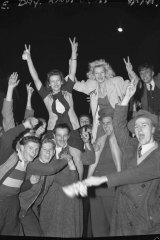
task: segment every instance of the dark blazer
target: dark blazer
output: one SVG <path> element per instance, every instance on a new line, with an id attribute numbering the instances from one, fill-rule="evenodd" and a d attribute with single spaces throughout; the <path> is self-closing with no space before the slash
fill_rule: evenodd
<path id="1" fill-rule="evenodd" d="M 122 164 L 122 172 L 108 175 L 108 186 L 119 186 L 117 189 L 112 221 L 111 226 L 111 236 L 131 235 L 152 234 L 160 234 L 160 203 L 159 199 L 160 195 L 160 146 L 154 150 L 137 166 L 137 152 L 138 142 L 136 138 L 130 138 L 127 126 L 127 118 L 128 106 L 116 106 L 114 118 L 114 129 L 117 141 L 121 150 L 123 155 Z"/>
<path id="2" fill-rule="evenodd" d="M 149 107 L 148 106 L 147 91 L 146 84 L 144 84 L 143 87 L 143 91 L 141 96 L 141 100 L 142 106 L 143 109 L 148 111 Z M 154 81 L 156 86 L 160 89 L 160 73 L 158 73 L 158 75 L 153 78 Z"/>

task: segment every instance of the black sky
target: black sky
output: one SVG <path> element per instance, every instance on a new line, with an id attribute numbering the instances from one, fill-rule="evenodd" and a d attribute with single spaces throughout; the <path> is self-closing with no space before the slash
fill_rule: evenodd
<path id="1" fill-rule="evenodd" d="M 82 4 L 78 3 L 70 4 L 52 4 L 44 3 L 34 8 L 33 4 L 27 4 L 22 7 L 18 7 L 17 1 L 13 3 L 9 2 L 9 10 L 0 9 L 0 82 L 0 90 L 5 92 L 7 85 L 7 78 L 13 71 L 17 71 L 21 81 L 14 95 L 16 103 L 16 116 L 18 121 L 21 120 L 26 102 L 26 95 L 25 84 L 32 81 L 28 71 L 26 62 L 22 60 L 22 55 L 24 48 L 24 44 L 31 44 L 31 50 L 32 58 L 41 80 L 45 82 L 47 72 L 54 68 L 59 68 L 66 76 L 68 73 L 68 61 L 70 57 L 70 46 L 68 38 L 76 36 L 79 44 L 78 53 L 78 62 L 77 77 L 79 80 L 86 79 L 86 73 L 88 70 L 88 63 L 97 59 L 104 59 L 111 64 L 117 75 L 121 76 L 125 79 L 127 79 L 123 57 L 129 56 L 136 72 L 139 64 L 145 62 L 151 62 L 155 67 L 157 72 L 160 68 L 160 6 L 156 7 L 155 4 L 149 6 L 137 4 L 130 6 L 127 1 L 125 2 L 120 1 L 106 4 Z M 85 100 L 85 95 L 74 92 L 75 109 L 78 115 L 88 111 L 88 105 Z M 37 93 L 33 97 L 33 105 L 37 116 L 47 115 L 44 105 Z M 119 26 L 123 27 L 124 32 L 120 33 L 116 30 Z"/>

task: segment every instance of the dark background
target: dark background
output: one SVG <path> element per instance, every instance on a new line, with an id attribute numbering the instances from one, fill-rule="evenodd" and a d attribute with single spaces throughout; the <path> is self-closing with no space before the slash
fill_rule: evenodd
<path id="1" fill-rule="evenodd" d="M 98 59 L 104 59 L 110 63 L 117 75 L 122 76 L 125 80 L 128 77 L 124 66 L 123 58 L 129 56 L 136 72 L 139 64 L 146 62 L 152 63 L 155 67 L 157 73 L 160 69 L 160 7 L 157 1 L 152 4 L 140 4 L 136 3 L 131 6 L 127 1 L 108 2 L 105 4 L 92 3 L 94 4 L 85 3 L 59 4 L 49 4 L 47 0 L 35 8 L 33 4 L 26 4 L 20 7 L 17 1 L 12 2 L 7 0 L 8 5 L 1 5 L 0 14 L 0 92 L 6 93 L 8 77 L 12 72 L 18 72 L 20 83 L 14 93 L 14 108 L 16 121 L 20 122 L 23 118 L 26 101 L 26 83 L 32 82 L 26 62 L 22 60 L 22 55 L 24 48 L 24 44 L 31 44 L 31 53 L 34 64 L 41 80 L 45 83 L 47 72 L 54 68 L 58 68 L 63 72 L 65 76 L 68 74 L 68 62 L 71 53 L 70 44 L 68 38 L 76 36 L 79 45 L 78 50 L 78 61 L 77 76 L 78 80 L 86 79 L 86 74 L 88 70 L 88 63 Z M 89 105 L 86 101 L 86 95 L 74 91 L 73 95 L 75 104 L 75 110 L 78 116 L 83 113 L 88 113 Z M 49 117 L 41 99 L 35 90 L 32 102 L 36 117 Z M 120 26 L 123 27 L 124 32 L 120 33 L 116 29 Z M 2 103 L 2 98 L 0 93 L 0 103 Z"/>

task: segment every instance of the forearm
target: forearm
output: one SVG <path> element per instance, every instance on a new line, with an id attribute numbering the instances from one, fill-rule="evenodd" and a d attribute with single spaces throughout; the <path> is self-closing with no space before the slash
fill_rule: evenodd
<path id="1" fill-rule="evenodd" d="M 6 97 L 6 101 L 12 101 L 13 93 L 14 88 L 12 86 L 8 86 Z"/>
<path id="2" fill-rule="evenodd" d="M 28 109 L 32 109 L 32 106 L 31 101 L 32 95 L 28 95 L 27 97 L 27 101 L 26 108 Z"/>
<path id="3" fill-rule="evenodd" d="M 71 58 L 70 68 L 69 75 L 70 78 L 73 82 L 75 79 L 76 72 L 77 66 L 77 57 L 74 57 L 74 54 Z"/>
<path id="4" fill-rule="evenodd" d="M 149 162 L 147 162 L 143 164 L 133 168 L 122 171 L 118 173 L 115 173 L 107 175 L 108 182 L 108 186 L 111 187 L 123 185 L 132 184 L 136 184 L 140 183 L 154 179 L 159 178 L 159 166 L 158 168 L 156 162 L 153 162 L 152 164 Z"/>
<path id="5" fill-rule="evenodd" d="M 129 77 L 131 81 L 134 79 L 136 85 L 137 85 L 140 79 L 139 78 L 137 74 L 132 70 L 133 71 L 128 72 Z"/>
<path id="6" fill-rule="evenodd" d="M 24 119 L 26 119 L 30 117 L 33 117 L 34 115 L 34 111 L 35 110 L 26 108 L 25 110 Z"/>
<path id="7" fill-rule="evenodd" d="M 33 163 L 29 164 L 27 170 L 30 174 L 43 176 L 52 175 L 56 174 L 57 173 L 67 166 L 67 161 L 64 159 L 62 159 L 58 161 L 54 160 L 53 161 L 53 162 L 45 164 L 40 162 L 40 161 L 37 163 Z"/>
<path id="8" fill-rule="evenodd" d="M 13 103 L 12 99 L 11 101 L 6 101 L 8 100 L 4 99 L 2 109 L 3 125 L 4 130 L 5 132 L 12 128 L 16 127 L 15 126 L 14 118 L 13 113 Z"/>
<path id="9" fill-rule="evenodd" d="M 40 80 L 37 72 L 33 64 L 31 57 L 30 56 L 27 60 L 27 64 L 28 64 L 29 71 L 34 82 L 37 89 L 38 90 L 39 90 L 42 84 Z"/>
<path id="10" fill-rule="evenodd" d="M 27 102 L 25 112 L 24 119 L 27 119 L 29 117 L 33 117 L 34 115 L 34 110 L 32 109 L 31 100 L 32 95 L 28 95 L 27 98 Z"/>
<path id="11" fill-rule="evenodd" d="M 88 173 L 87 177 L 88 177 L 92 176 L 98 163 L 96 160 L 95 163 L 90 165 L 88 169 Z"/>

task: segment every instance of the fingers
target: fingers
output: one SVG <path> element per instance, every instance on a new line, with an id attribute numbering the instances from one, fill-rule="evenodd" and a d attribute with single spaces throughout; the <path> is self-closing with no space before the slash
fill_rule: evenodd
<path id="1" fill-rule="evenodd" d="M 25 51 L 29 52 L 30 54 L 31 46 L 32 45 L 28 45 L 28 49 L 26 44 L 25 43 Z"/>
<path id="2" fill-rule="evenodd" d="M 72 46 L 74 45 L 78 46 L 78 43 L 76 43 L 76 37 L 74 37 L 72 42 L 71 38 L 69 38 L 69 40 Z"/>
<path id="3" fill-rule="evenodd" d="M 125 59 L 124 57 L 123 59 L 124 63 L 127 64 L 126 60 Z"/>
<path id="4" fill-rule="evenodd" d="M 126 64 L 130 63 L 130 59 L 128 55 L 127 57 L 127 59 L 126 61 L 124 57 L 123 60 L 125 64 Z"/>
<path id="5" fill-rule="evenodd" d="M 72 41 L 70 37 L 69 40 L 72 46 Z"/>
<path id="6" fill-rule="evenodd" d="M 20 81 L 21 80 L 18 80 L 16 85 L 18 85 Z"/>

